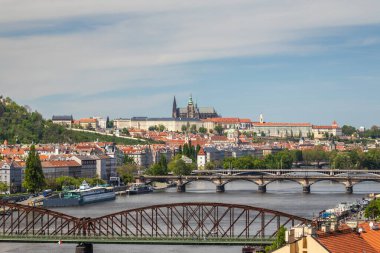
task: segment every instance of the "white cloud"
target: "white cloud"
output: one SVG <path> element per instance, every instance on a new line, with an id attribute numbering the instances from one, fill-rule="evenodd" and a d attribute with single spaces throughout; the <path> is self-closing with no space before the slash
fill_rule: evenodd
<path id="1" fill-rule="evenodd" d="M 316 43 L 306 43 L 301 41 L 331 33 L 340 27 L 376 24 L 380 23 L 380 0 L 349 1 L 331 0 L 310 1 L 298 0 L 271 1 L 267 0 L 243 1 L 174 1 L 170 0 L 158 1 L 144 0 L 136 1 L 114 0 L 74 0 L 58 1 L 40 0 L 28 1 L 0 0 L 0 31 L 10 27 L 21 34 L 11 36 L 3 35 L 0 39 L 0 85 L 3 92 L 16 99 L 36 99 L 40 97 L 63 93 L 94 94 L 107 91 L 137 87 L 165 86 L 177 84 L 181 85 L 189 76 L 190 71 L 178 64 L 206 60 L 232 57 L 266 55 L 286 53 L 303 53 L 323 48 Z M 112 21 L 86 29 L 75 30 L 75 25 L 84 25 L 79 22 L 70 23 L 64 32 L 45 33 L 44 28 L 54 26 L 55 22 L 64 23 L 71 20 L 92 19 L 108 19 Z M 113 21 L 114 16 L 120 17 Z"/>

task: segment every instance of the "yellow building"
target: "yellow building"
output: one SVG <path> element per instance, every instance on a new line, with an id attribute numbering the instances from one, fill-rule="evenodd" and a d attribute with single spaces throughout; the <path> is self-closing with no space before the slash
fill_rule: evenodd
<path id="1" fill-rule="evenodd" d="M 379 252 L 359 234 L 346 225 L 344 225 L 338 228 L 335 224 L 331 226 L 324 226 L 322 231 L 315 231 L 313 227 L 301 226 L 295 227 L 286 232 L 286 245 L 272 252 L 274 253 L 360 253 L 358 252 L 374 253 Z"/>

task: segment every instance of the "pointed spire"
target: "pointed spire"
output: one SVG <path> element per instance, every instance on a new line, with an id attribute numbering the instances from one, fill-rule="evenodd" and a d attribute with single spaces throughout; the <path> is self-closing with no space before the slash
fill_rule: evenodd
<path id="1" fill-rule="evenodd" d="M 177 112 L 177 108 L 176 99 L 174 95 L 173 105 L 172 110 L 172 118 L 177 118 L 178 117 Z"/>

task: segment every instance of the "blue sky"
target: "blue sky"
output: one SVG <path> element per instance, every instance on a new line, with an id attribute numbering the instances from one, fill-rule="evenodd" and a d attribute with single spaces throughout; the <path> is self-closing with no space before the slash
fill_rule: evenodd
<path id="1" fill-rule="evenodd" d="M 172 100 L 176 94 L 178 104 L 184 106 L 190 93 L 200 106 L 214 106 L 218 112 L 224 116 L 248 117 L 256 121 L 262 112 L 266 121 L 291 122 L 310 122 L 316 124 L 327 124 L 337 119 L 338 123 L 359 126 L 380 125 L 380 14 L 380 0 L 347 1 L 329 0 L 314 1 L 292 0 L 277 1 L 271 0 L 237 0 L 183 1 L 163 0 L 159 1 L 87 0 L 47 1 L 41 0 L 18 2 L 10 0 L 0 0 L 0 81 L 1 93 L 22 104 L 26 104 L 50 118 L 53 114 L 73 114 L 75 118 L 100 115 L 112 118 L 138 116 L 165 117 L 170 116 Z"/>

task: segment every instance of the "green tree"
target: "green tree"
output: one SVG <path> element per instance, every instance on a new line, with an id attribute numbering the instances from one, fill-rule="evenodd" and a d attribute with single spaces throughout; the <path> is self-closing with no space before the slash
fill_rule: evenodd
<path id="1" fill-rule="evenodd" d="M 380 149 L 372 149 L 365 153 L 364 154 L 363 162 L 362 163 L 364 168 L 371 169 L 380 169 Z"/>
<path id="2" fill-rule="evenodd" d="M 190 127 L 190 132 L 194 134 L 197 133 L 197 128 L 195 124 L 192 124 Z"/>
<path id="3" fill-rule="evenodd" d="M 187 132 L 188 129 L 186 125 L 182 125 L 181 128 L 181 130 L 183 133 Z"/>
<path id="4" fill-rule="evenodd" d="M 300 150 L 292 150 L 291 152 L 290 150 L 293 160 L 293 161 L 298 162 L 304 161 L 303 160 L 302 151 Z"/>
<path id="5" fill-rule="evenodd" d="M 306 163 L 307 164 L 311 164 L 309 163 L 313 162 L 317 163 L 317 166 L 319 166 L 320 162 L 326 160 L 328 160 L 328 156 L 321 146 L 317 146 L 312 149 L 302 151 L 302 158 Z"/>
<path id="6" fill-rule="evenodd" d="M 123 135 L 130 136 L 130 134 L 127 128 L 123 128 L 121 132 L 122 132 Z"/>
<path id="7" fill-rule="evenodd" d="M 155 125 L 156 126 L 151 126 L 147 129 L 150 131 L 158 131 L 158 127 Z"/>
<path id="8" fill-rule="evenodd" d="M 114 126 L 114 122 L 112 120 L 111 121 L 107 115 L 106 124 L 106 128 L 113 128 Z"/>
<path id="9" fill-rule="evenodd" d="M 288 150 L 284 150 L 279 152 L 274 155 L 275 161 L 277 164 L 277 168 L 282 169 L 291 169 L 293 164 L 293 158 L 291 152 Z"/>
<path id="10" fill-rule="evenodd" d="M 336 169 L 351 169 L 355 166 L 354 165 L 349 154 L 344 152 L 340 152 L 342 153 L 337 153 L 333 161 L 333 168 Z"/>
<path id="11" fill-rule="evenodd" d="M 371 201 L 370 202 L 368 206 L 367 206 L 365 210 L 364 215 L 366 218 L 370 218 L 375 219 L 379 218 L 380 214 L 380 199 L 375 199 Z"/>
<path id="12" fill-rule="evenodd" d="M 93 177 L 95 178 L 84 178 L 82 181 L 81 179 L 82 183 L 84 179 L 89 185 L 94 186 L 99 185 L 103 185 L 107 183 L 103 180 L 97 177 Z"/>
<path id="13" fill-rule="evenodd" d="M 285 238 L 286 228 L 283 226 L 281 226 L 279 230 L 277 232 L 275 241 L 272 244 L 272 245 L 265 247 L 265 251 L 267 252 L 271 252 L 282 247 L 282 246 L 286 244 Z"/>
<path id="14" fill-rule="evenodd" d="M 121 180 L 126 184 L 133 182 L 134 180 L 135 174 L 136 176 L 140 168 L 139 167 L 139 166 L 134 163 L 126 163 L 122 165 L 118 167 L 117 167 L 116 171 Z"/>
<path id="15" fill-rule="evenodd" d="M 165 130 L 165 126 L 161 124 L 158 126 L 158 131 L 161 132 L 163 132 Z"/>
<path id="16" fill-rule="evenodd" d="M 175 159 L 168 163 L 168 169 L 175 175 L 179 176 L 186 175 L 190 175 L 192 171 L 195 167 L 194 164 L 187 164 L 181 159 Z"/>
<path id="17" fill-rule="evenodd" d="M 216 125 L 214 128 L 215 132 L 219 135 L 222 135 L 223 133 L 223 127 L 220 125 Z"/>
<path id="18" fill-rule="evenodd" d="M 167 160 L 165 155 L 161 155 L 159 162 L 154 164 L 148 169 L 146 170 L 145 174 L 156 176 L 157 175 L 167 175 L 168 173 L 168 169 Z"/>
<path id="19" fill-rule="evenodd" d="M 76 188 L 80 186 L 81 182 L 78 178 L 76 178 L 68 176 L 62 176 L 55 179 L 55 185 L 57 185 L 57 190 L 62 190 L 66 187 L 71 186 Z"/>
<path id="20" fill-rule="evenodd" d="M 204 167 L 205 170 L 213 170 L 217 169 L 217 168 L 216 164 L 212 161 L 208 162 L 207 162 Z"/>
<path id="21" fill-rule="evenodd" d="M 0 192 L 5 193 L 3 192 L 7 192 L 9 188 L 7 184 L 3 182 L 0 182 Z"/>
<path id="22" fill-rule="evenodd" d="M 343 125 L 342 130 L 343 135 L 347 136 L 351 136 L 357 131 L 355 127 L 347 125 Z"/>
<path id="23" fill-rule="evenodd" d="M 123 162 L 123 164 L 135 164 L 135 162 L 133 158 L 134 157 L 127 156 L 129 155 L 124 155 Z"/>
<path id="24" fill-rule="evenodd" d="M 26 162 L 25 176 L 23 184 L 23 187 L 29 191 L 34 193 L 42 190 L 46 184 L 44 174 L 43 174 L 41 162 L 38 154 L 36 150 L 34 145 L 32 145 L 27 159 Z"/>
<path id="25" fill-rule="evenodd" d="M 205 134 L 207 133 L 207 128 L 203 127 L 200 127 L 198 131 L 200 132 L 198 133 Z"/>

